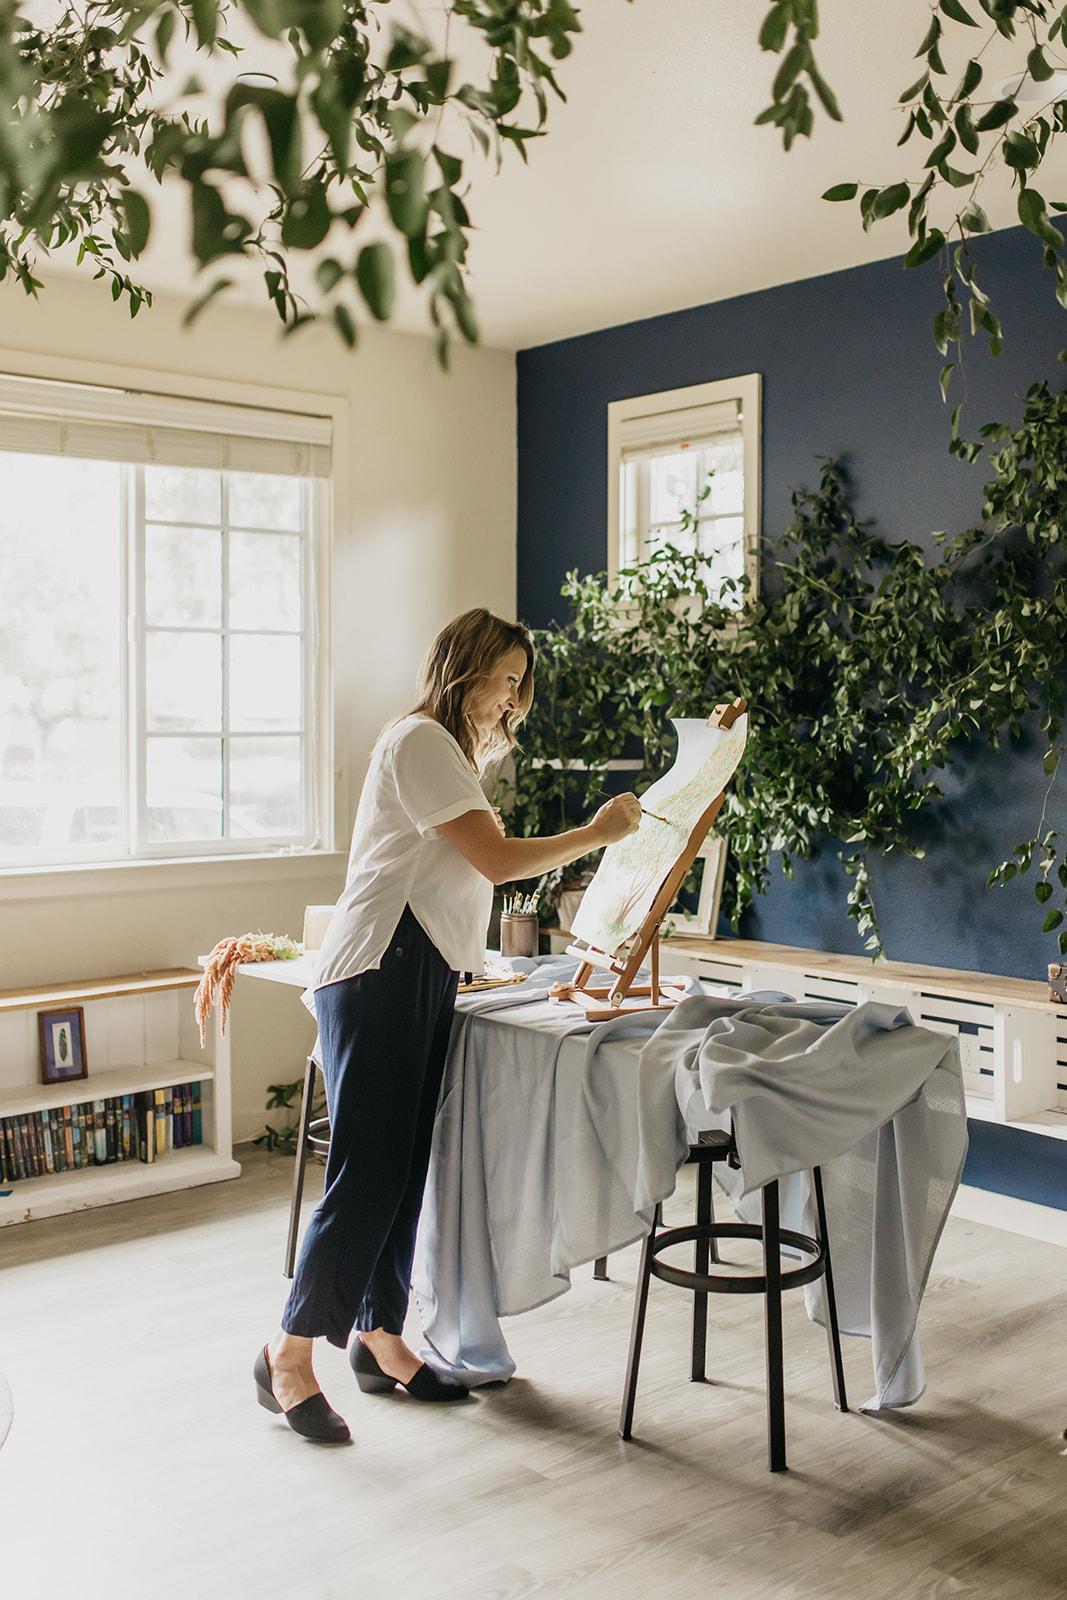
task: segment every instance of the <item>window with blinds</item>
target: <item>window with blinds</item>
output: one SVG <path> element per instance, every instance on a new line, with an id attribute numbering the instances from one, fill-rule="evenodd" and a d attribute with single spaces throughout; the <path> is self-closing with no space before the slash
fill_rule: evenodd
<path id="1" fill-rule="evenodd" d="M 754 592 L 758 583 L 759 521 L 759 376 L 743 377 L 609 404 L 609 553 L 613 576 L 668 544 L 702 558 L 702 571 L 710 592 L 730 609 L 741 609 L 747 592 Z"/>
<path id="2" fill-rule="evenodd" d="M 114 390 L 0 377 L 0 767 L 0 867 L 251 850 L 312 842 L 316 836 L 313 729 L 315 555 L 321 493 L 330 470 L 330 419 Z"/>

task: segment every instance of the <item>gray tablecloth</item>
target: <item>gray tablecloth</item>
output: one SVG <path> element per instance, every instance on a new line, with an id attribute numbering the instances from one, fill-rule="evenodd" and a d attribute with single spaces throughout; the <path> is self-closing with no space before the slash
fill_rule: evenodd
<path id="1" fill-rule="evenodd" d="M 671 1193 L 692 1132 L 735 1118 L 747 1190 L 771 1176 L 823 1163 L 842 1330 L 871 1336 L 877 1391 L 868 1406 L 908 1404 L 922 1392 L 922 1367 L 914 1323 L 932 1257 L 962 1166 L 967 1129 L 954 1040 L 912 1026 L 907 1016 L 873 1004 L 855 1009 L 794 1003 L 783 995 L 722 998 L 697 994 L 672 1012 L 644 1013 L 595 1027 L 579 1013 L 547 1003 L 548 985 L 573 971 L 574 962 L 558 958 L 531 964 L 526 984 L 461 1000 L 454 1024 L 413 1271 L 413 1287 L 428 1343 L 423 1358 L 474 1385 L 509 1377 L 515 1369 L 498 1321 L 564 1293 L 571 1268 L 622 1247 L 647 1233 L 654 1205 Z M 804 1175 L 783 1183 L 784 1225 L 811 1228 Z M 758 1198 L 736 1185 L 735 1206 L 745 1215 Z M 821 1285 L 808 1292 L 810 1314 L 821 1319 Z"/>

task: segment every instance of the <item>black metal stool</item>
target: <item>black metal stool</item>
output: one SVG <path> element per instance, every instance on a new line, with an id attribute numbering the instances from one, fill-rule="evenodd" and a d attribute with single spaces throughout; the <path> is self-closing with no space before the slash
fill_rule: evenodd
<path id="1" fill-rule="evenodd" d="M 650 1280 L 653 1276 L 694 1293 L 691 1381 L 704 1380 L 707 1302 L 708 1293 L 764 1294 L 765 1303 L 769 1470 L 786 1470 L 781 1292 L 824 1278 L 827 1329 L 834 1397 L 837 1410 L 848 1411 L 846 1396 L 820 1168 L 811 1170 L 818 1230 L 816 1238 L 780 1228 L 778 1181 L 769 1182 L 762 1190 L 762 1225 L 714 1221 L 712 1198 L 713 1164 L 722 1161 L 738 1166 L 736 1145 L 732 1133 L 711 1129 L 690 1150 L 688 1161 L 698 1165 L 697 1218 L 693 1226 L 663 1229 L 661 1207 L 656 1207 L 652 1227 L 644 1244 L 637 1287 L 619 1433 L 627 1441 L 631 1434 Z M 708 1270 L 719 1261 L 715 1242 L 721 1239 L 758 1239 L 762 1241 L 764 1270 L 762 1276 Z M 686 1241 L 695 1243 L 694 1270 L 679 1269 L 659 1259 L 661 1252 Z M 799 1266 L 782 1269 L 782 1247 L 806 1258 Z"/>
<path id="2" fill-rule="evenodd" d="M 293 1187 L 288 1234 L 283 1272 L 285 1277 L 291 1279 L 294 1273 L 306 1162 L 309 1151 L 324 1156 L 328 1154 L 330 1139 L 330 1126 L 328 1116 L 312 1118 L 316 1071 L 319 1067 L 312 1054 L 307 1059 L 298 1130 Z"/>

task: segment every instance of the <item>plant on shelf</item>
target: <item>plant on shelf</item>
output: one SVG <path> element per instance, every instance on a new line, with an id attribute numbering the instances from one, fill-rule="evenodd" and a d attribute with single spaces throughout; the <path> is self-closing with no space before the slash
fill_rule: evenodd
<path id="1" fill-rule="evenodd" d="M 910 541 L 889 542 L 854 520 L 841 468 L 826 459 L 817 492 L 793 495 L 795 518 L 778 544 L 765 594 L 746 597 L 740 616 L 708 594 L 698 558 L 667 545 L 619 576 L 617 584 L 570 573 L 562 590 L 572 609 L 565 624 L 538 632 L 538 693 L 506 797 L 512 829 L 529 835 L 552 831 L 598 802 L 606 761 L 639 750 L 644 764 L 633 786 L 639 792 L 668 765 L 674 749 L 669 717 L 703 716 L 715 702 L 741 695 L 750 705 L 750 738 L 745 761 L 727 792 L 724 810 L 731 865 L 723 902 L 734 923 L 767 883 L 776 854 L 785 873 L 833 839 L 848 878 L 847 909 L 870 951 L 883 954 L 869 872 L 873 855 L 924 855 L 916 824 L 942 795 L 938 777 L 966 743 L 1038 738 L 1050 792 L 1033 835 L 990 873 L 991 885 L 1037 867 L 1036 895 L 1045 933 L 1058 932 L 1059 951 L 1067 954 L 1067 862 L 1060 837 L 1046 820 L 1063 750 L 1063 641 L 1067 610 L 1067 565 L 1061 533 L 1067 502 L 1067 398 L 1042 383 L 1031 388 L 1019 430 L 993 424 L 982 430 L 992 451 L 984 524 L 952 539 L 938 534 L 932 555 Z"/>

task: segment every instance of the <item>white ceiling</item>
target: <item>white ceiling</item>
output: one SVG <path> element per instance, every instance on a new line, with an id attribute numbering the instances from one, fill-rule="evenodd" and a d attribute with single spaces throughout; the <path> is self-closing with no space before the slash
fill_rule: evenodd
<path id="1" fill-rule="evenodd" d="M 760 51 L 756 37 L 769 0 L 585 0 L 580 9 L 584 32 L 558 73 L 569 102 L 551 104 L 548 136 L 531 144 L 528 167 L 509 149 L 498 174 L 472 152 L 465 163 L 473 178 L 468 204 L 477 229 L 470 252 L 472 286 L 485 344 L 511 350 L 900 254 L 908 245 L 902 214 L 863 234 L 856 205 L 823 203 L 821 191 L 845 179 L 878 185 L 921 174 L 925 142 L 894 148 L 903 124 L 895 100 L 920 71 L 912 57 L 931 16 L 928 0 L 823 0 L 817 60 L 839 98 L 845 123 L 835 126 L 819 113 L 814 134 L 785 155 L 777 129 L 755 126 L 780 58 Z M 159 219 L 142 275 L 152 288 L 192 291 L 192 265 L 180 245 L 181 211 Z M 996 227 L 1016 221 L 1007 174 L 999 172 L 986 183 L 982 200 Z M 1021 67 L 1026 51 L 996 39 L 983 55 L 987 85 Z M 944 51 L 950 86 L 954 83 L 979 32 L 947 25 L 952 45 Z M 426 326 L 416 295 L 402 299 L 396 325 L 415 331 Z M 252 44 L 240 66 L 271 65 L 272 50 Z M 240 295 L 262 297 L 262 289 L 248 285 Z"/>

